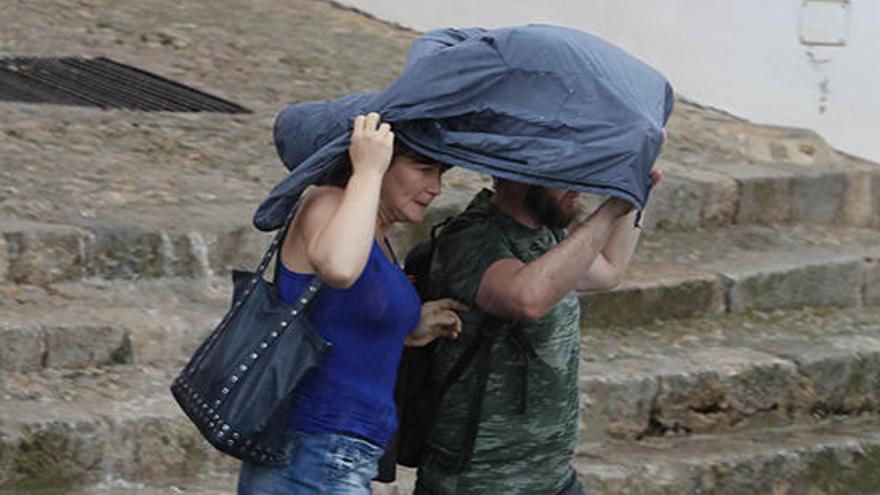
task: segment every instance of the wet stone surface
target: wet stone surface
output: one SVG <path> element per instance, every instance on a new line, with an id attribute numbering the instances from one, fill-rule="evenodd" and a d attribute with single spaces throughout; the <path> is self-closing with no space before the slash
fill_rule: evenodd
<path id="1" fill-rule="evenodd" d="M 249 226 L 256 205 L 286 172 L 275 155 L 271 132 L 276 112 L 289 103 L 382 89 L 398 75 L 414 33 L 320 1 L 33 0 L 7 2 L 0 11 L 0 56 L 106 56 L 253 108 L 251 115 L 156 113 L 0 102 L 0 359 L 0 493 L 231 493 L 236 465 L 212 451 L 185 420 L 167 392 L 168 383 L 197 343 L 222 318 L 230 297 L 229 268 L 240 265 L 253 267 L 270 239 Z M 880 409 L 880 167 L 840 154 L 809 131 L 756 125 L 700 105 L 680 100 L 668 126 L 670 138 L 657 165 L 665 174 L 644 220 L 645 233 L 628 278 L 617 291 L 584 297 L 581 394 L 583 428 L 576 465 L 585 484 L 593 493 L 825 493 L 880 491 L 877 413 Z M 427 234 L 429 225 L 462 208 L 473 194 L 491 183 L 487 177 L 454 168 L 443 177 L 447 193 L 437 199 L 424 225 L 394 230 L 398 255 Z M 411 493 L 414 474 L 401 471 L 401 482 L 375 493 Z M 587 197 L 583 203 L 596 206 L 601 198 Z"/>

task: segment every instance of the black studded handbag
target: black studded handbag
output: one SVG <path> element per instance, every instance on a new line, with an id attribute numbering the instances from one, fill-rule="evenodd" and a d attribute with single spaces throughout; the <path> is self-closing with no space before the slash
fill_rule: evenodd
<path id="1" fill-rule="evenodd" d="M 230 309 L 216 328 L 200 345 L 171 386 L 171 391 L 179 405 L 205 438 L 219 450 L 241 460 L 270 466 L 284 464 L 288 458 L 287 422 L 293 390 L 306 374 L 320 363 L 330 346 L 318 333 L 306 317 L 306 311 L 321 290 L 321 282 L 316 276 L 292 306 L 281 299 L 274 284 L 264 280 L 263 273 L 281 244 L 293 214 L 287 220 L 287 228 L 280 230 L 265 254 L 256 272 L 233 270 L 234 291 Z M 275 281 L 279 273 L 276 264 Z"/>

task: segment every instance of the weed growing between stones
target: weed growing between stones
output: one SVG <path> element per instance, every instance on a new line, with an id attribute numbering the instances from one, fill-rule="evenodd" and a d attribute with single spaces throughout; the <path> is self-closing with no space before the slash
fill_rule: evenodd
<path id="1" fill-rule="evenodd" d="M 15 483 L 15 493 L 19 493 L 23 490 L 51 487 L 59 493 L 65 493 L 72 485 L 70 480 L 65 478 L 59 466 L 58 460 L 54 458 L 50 452 L 30 430 L 22 427 L 17 456 L 15 456 L 16 472 L 23 475 L 23 479 Z"/>
<path id="2" fill-rule="evenodd" d="M 818 455 L 808 466 L 810 481 L 830 495 L 840 494 L 853 495 L 865 495 L 877 493 L 877 489 L 880 485 L 880 446 L 868 446 L 860 453 L 845 461 L 841 460 L 833 451 L 827 450 Z"/>

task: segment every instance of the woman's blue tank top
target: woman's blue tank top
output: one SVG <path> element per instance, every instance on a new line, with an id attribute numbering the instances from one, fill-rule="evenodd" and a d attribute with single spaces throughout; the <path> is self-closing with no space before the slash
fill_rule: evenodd
<path id="1" fill-rule="evenodd" d="M 402 352 L 404 338 L 418 325 L 421 308 L 420 300 L 414 288 L 402 270 L 385 256 L 378 244 L 374 242 L 365 269 L 355 283 L 347 289 L 323 288 L 308 316 L 319 332 L 332 346 L 320 365 L 305 377 L 295 390 L 289 426 L 296 430 L 314 433 L 341 433 L 367 439 L 384 447 L 397 428 L 397 414 L 393 395 L 397 370 Z M 295 300 L 314 276 L 293 272 L 282 265 L 280 271 L 279 289 L 281 297 L 288 302 Z"/>

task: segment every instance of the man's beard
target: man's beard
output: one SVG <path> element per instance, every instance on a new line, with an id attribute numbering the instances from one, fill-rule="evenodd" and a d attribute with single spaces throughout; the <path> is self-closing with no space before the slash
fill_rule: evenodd
<path id="1" fill-rule="evenodd" d="M 572 222 L 575 217 L 577 212 L 574 208 L 567 212 L 560 204 L 559 200 L 554 199 L 547 190 L 539 186 L 529 186 L 525 194 L 525 206 L 527 210 L 539 223 L 553 229 L 561 229 L 566 227 Z"/>

